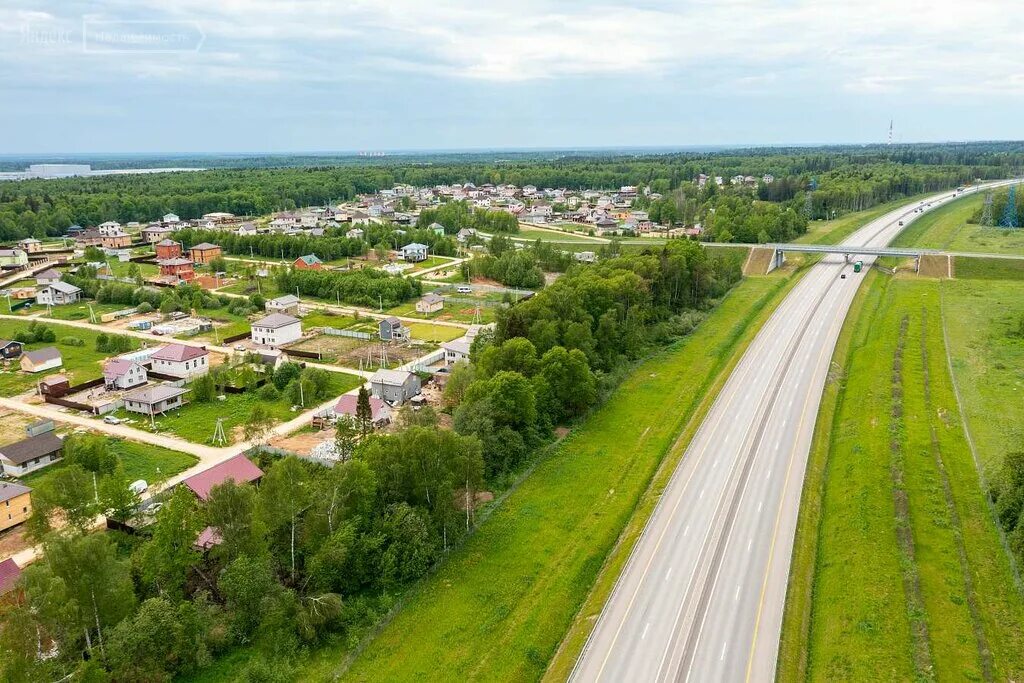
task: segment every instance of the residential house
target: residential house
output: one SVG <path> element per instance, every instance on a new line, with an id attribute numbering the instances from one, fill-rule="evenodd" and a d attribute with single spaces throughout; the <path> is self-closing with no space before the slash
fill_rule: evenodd
<path id="1" fill-rule="evenodd" d="M 130 247 L 132 243 L 131 236 L 123 232 L 118 232 L 103 236 L 101 240 L 101 246 L 108 249 L 121 249 Z"/>
<path id="2" fill-rule="evenodd" d="M 165 238 L 154 244 L 156 258 L 159 260 L 178 258 L 182 258 L 182 246 L 180 242 Z"/>
<path id="3" fill-rule="evenodd" d="M 205 264 L 217 258 L 221 257 L 222 251 L 220 246 L 213 244 L 204 242 L 194 246 L 189 250 L 191 260 L 197 264 Z"/>
<path id="4" fill-rule="evenodd" d="M 240 236 L 255 236 L 258 232 L 258 231 L 254 223 L 248 222 L 240 225 L 236 230 L 236 234 Z"/>
<path id="5" fill-rule="evenodd" d="M 122 232 L 122 226 L 119 222 L 113 221 L 107 221 L 97 226 L 98 232 L 104 236 L 117 233 Z"/>
<path id="6" fill-rule="evenodd" d="M 165 277 L 176 278 L 180 280 L 189 281 L 195 279 L 194 265 L 192 261 L 188 259 L 178 257 L 159 260 L 158 264 L 160 275 Z"/>
<path id="7" fill-rule="evenodd" d="M 444 236 L 445 232 L 445 227 L 437 222 L 433 222 L 428 227 L 428 229 L 438 236 Z"/>
<path id="8" fill-rule="evenodd" d="M 205 348 L 188 345 L 173 343 L 159 349 L 150 356 L 151 361 L 150 372 L 157 373 L 178 378 L 190 379 L 207 373 L 209 369 L 209 353 Z"/>
<path id="9" fill-rule="evenodd" d="M 265 309 L 267 313 L 278 313 L 293 316 L 298 315 L 299 305 L 299 297 L 289 294 L 265 301 Z"/>
<path id="10" fill-rule="evenodd" d="M 353 228 L 346 232 L 346 237 L 350 239 L 363 239 L 365 232 L 360 228 Z"/>
<path id="11" fill-rule="evenodd" d="M 23 346 L 21 342 L 10 340 L 6 340 L 0 339 L 0 360 L 11 360 L 19 358 L 22 354 L 23 350 Z"/>
<path id="12" fill-rule="evenodd" d="M 273 347 L 277 347 L 297 340 L 302 337 L 302 328 L 300 319 L 281 313 L 273 313 L 251 324 L 251 337 L 254 343 Z"/>
<path id="13" fill-rule="evenodd" d="M 298 270 L 321 270 L 323 267 L 322 261 L 314 254 L 301 256 L 294 261 L 293 267 Z"/>
<path id="14" fill-rule="evenodd" d="M 7 482 L 0 482 L 0 532 L 25 522 L 31 515 L 31 488 L 19 484 Z M 0 584 L 0 595 L 3 591 L 3 586 Z"/>
<path id="15" fill-rule="evenodd" d="M 177 214 L 171 213 L 166 213 L 162 218 L 162 222 L 165 224 L 175 224 L 180 222 L 180 218 Z"/>
<path id="16" fill-rule="evenodd" d="M 409 339 L 409 334 L 408 330 L 397 317 L 391 316 L 379 322 L 379 335 L 381 340 L 386 341 L 399 341 Z"/>
<path id="17" fill-rule="evenodd" d="M 164 414 L 168 411 L 179 408 L 184 404 L 182 396 L 190 390 L 183 388 L 175 387 L 169 384 L 159 384 L 130 391 L 123 396 L 124 406 L 127 411 L 153 416 L 159 414 Z"/>
<path id="18" fill-rule="evenodd" d="M 156 244 L 167 238 L 173 231 L 172 227 L 160 225 L 151 225 L 142 229 L 141 234 L 144 240 L 151 244 Z"/>
<path id="19" fill-rule="evenodd" d="M 419 376 L 412 372 L 397 370 L 380 369 L 371 376 L 370 381 L 372 395 L 392 405 L 400 405 L 419 394 L 421 389 L 421 384 Z"/>
<path id="20" fill-rule="evenodd" d="M 81 248 L 92 246 L 100 246 L 103 241 L 104 235 L 97 230 L 89 229 L 78 234 L 75 238 L 76 245 Z"/>
<path id="21" fill-rule="evenodd" d="M 62 358 L 59 350 L 55 347 L 50 346 L 31 351 L 24 352 L 20 358 L 20 366 L 22 370 L 26 372 L 35 373 L 61 367 L 62 363 Z"/>
<path id="22" fill-rule="evenodd" d="M 12 299 L 18 300 L 35 299 L 35 287 L 17 287 L 9 290 L 9 294 Z"/>
<path id="23" fill-rule="evenodd" d="M 436 293 L 431 292 L 424 295 L 416 304 L 416 311 L 420 313 L 431 313 L 442 310 L 444 305 L 444 298 Z"/>
<path id="24" fill-rule="evenodd" d="M 246 457 L 239 454 L 207 469 L 183 480 L 182 484 L 192 491 L 200 501 L 207 501 L 213 488 L 230 480 L 238 484 L 257 482 L 263 475 L 262 470 Z"/>
<path id="25" fill-rule="evenodd" d="M 6 476 L 19 477 L 43 468 L 61 459 L 63 442 L 61 438 L 52 431 L 46 431 L 17 442 L 0 446 L 0 463 Z"/>
<path id="26" fill-rule="evenodd" d="M 577 262 L 584 263 L 593 263 L 597 261 L 597 256 L 595 252 L 589 251 L 582 251 L 574 253 L 574 257 Z"/>
<path id="27" fill-rule="evenodd" d="M 42 251 L 42 242 L 37 239 L 29 237 L 21 240 L 16 244 L 19 248 L 29 254 Z"/>
<path id="28" fill-rule="evenodd" d="M 140 363 L 126 359 L 112 359 L 103 366 L 103 375 L 107 390 L 121 389 L 119 390 L 130 389 L 147 383 L 148 377 L 145 367 Z"/>
<path id="29" fill-rule="evenodd" d="M 408 262 L 420 262 L 427 259 L 429 246 L 414 242 L 403 246 L 400 250 L 401 255 L 404 260 Z"/>
<path id="30" fill-rule="evenodd" d="M 440 344 L 445 353 L 445 361 L 448 366 L 461 361 L 468 361 L 473 340 L 471 336 L 465 335 L 456 339 Z"/>
<path id="31" fill-rule="evenodd" d="M 472 238 L 476 236 L 476 230 L 471 228 L 464 228 L 460 229 L 456 236 L 458 242 L 462 243 L 466 243 Z"/>
<path id="32" fill-rule="evenodd" d="M 82 290 L 77 286 L 58 280 L 36 290 L 36 302 L 41 305 L 62 305 L 76 302 L 80 299 Z"/>
<path id="33" fill-rule="evenodd" d="M 391 422 L 392 416 L 391 408 L 381 399 L 370 395 L 369 400 L 371 411 L 371 422 L 374 427 L 381 427 Z M 357 394 L 350 393 L 341 396 L 333 409 L 335 416 L 339 417 L 344 415 L 355 418 L 356 414 L 358 398 Z"/>
<path id="34" fill-rule="evenodd" d="M 63 273 L 55 268 L 49 268 L 37 273 L 35 277 L 36 279 L 36 284 L 42 286 L 51 284 L 62 280 Z"/>
<path id="35" fill-rule="evenodd" d="M 66 375 L 62 374 L 53 374 L 45 377 L 39 382 L 38 387 L 40 394 L 44 396 L 50 396 L 56 398 L 61 398 L 69 393 L 71 388 L 70 381 Z"/>
<path id="36" fill-rule="evenodd" d="M 0 268 L 4 268 L 9 269 L 23 267 L 28 265 L 28 255 L 23 249 L 0 249 Z"/>

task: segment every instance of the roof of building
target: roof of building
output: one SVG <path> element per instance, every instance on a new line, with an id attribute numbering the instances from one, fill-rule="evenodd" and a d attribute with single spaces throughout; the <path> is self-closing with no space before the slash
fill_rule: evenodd
<path id="1" fill-rule="evenodd" d="M 9 558 L 0 562 L 0 595 L 6 594 L 12 590 L 19 579 L 21 575 L 21 570 L 13 558 Z"/>
<path id="2" fill-rule="evenodd" d="M 381 323 L 385 323 L 393 327 L 400 327 L 402 324 L 398 318 L 394 316 L 390 316 L 382 320 Z"/>
<path id="3" fill-rule="evenodd" d="M 283 306 L 281 307 L 290 306 L 299 303 L 299 299 L 296 295 L 288 294 L 267 301 L 267 304 L 272 304 L 276 306 Z"/>
<path id="4" fill-rule="evenodd" d="M 33 363 L 42 363 L 56 359 L 61 359 L 60 351 L 55 347 L 45 347 L 31 351 L 26 351 L 23 356 L 27 358 Z"/>
<path id="5" fill-rule="evenodd" d="M 126 373 L 139 363 L 125 359 L 111 359 L 103 366 L 103 372 L 104 376 L 117 377 Z"/>
<path id="6" fill-rule="evenodd" d="M 301 256 L 296 260 L 303 262 L 308 265 L 313 265 L 318 263 L 322 263 L 321 259 L 314 254 L 305 255 Z"/>
<path id="7" fill-rule="evenodd" d="M 298 318 L 288 315 L 280 313 L 273 313 L 259 320 L 252 323 L 252 327 L 259 327 L 272 329 L 276 329 L 302 322 Z"/>
<path id="8" fill-rule="evenodd" d="M 18 256 L 25 255 L 25 252 L 19 249 L 0 249 L 0 256 Z"/>
<path id="9" fill-rule="evenodd" d="M 437 303 L 444 303 L 444 298 L 433 291 L 422 296 L 421 301 L 428 304 Z"/>
<path id="10" fill-rule="evenodd" d="M 473 339 L 467 336 L 465 336 L 440 344 L 446 350 L 465 355 L 469 355 Z"/>
<path id="11" fill-rule="evenodd" d="M 193 246 L 192 249 L 195 250 L 199 250 L 220 249 L 220 246 L 215 244 L 209 243 L 204 242 Z"/>
<path id="12" fill-rule="evenodd" d="M 62 273 L 58 270 L 54 268 L 49 268 L 39 272 L 35 274 L 35 279 L 59 279 L 62 277 Z"/>
<path id="13" fill-rule="evenodd" d="M 371 383 L 383 384 L 393 386 L 403 386 L 410 377 L 415 375 L 411 372 L 399 370 L 379 369 L 370 378 Z"/>
<path id="14" fill-rule="evenodd" d="M 339 415 L 346 415 L 355 416 L 358 400 L 358 395 L 350 393 L 340 396 L 334 408 L 334 412 Z M 390 416 L 390 409 L 384 401 L 376 397 L 370 396 L 369 401 L 371 409 L 371 418 L 375 423 L 379 418 Z"/>
<path id="15" fill-rule="evenodd" d="M 243 455 L 239 454 L 208 469 L 185 479 L 182 483 L 192 490 L 199 499 L 204 501 L 208 499 L 212 488 L 229 480 L 239 483 L 255 481 L 263 475 L 263 471 Z"/>
<path id="16" fill-rule="evenodd" d="M 164 259 L 157 262 L 159 266 L 166 267 L 173 266 L 177 266 L 192 265 L 192 261 L 188 259 L 184 258 L 171 258 L 169 259 Z"/>
<path id="17" fill-rule="evenodd" d="M 49 454 L 58 451 L 62 446 L 62 439 L 53 432 L 46 432 L 11 444 L 0 446 L 0 454 L 14 465 L 20 465 L 40 456 Z"/>
<path id="18" fill-rule="evenodd" d="M 28 237 L 23 239 L 19 240 L 19 244 L 30 244 L 41 243 L 41 241 L 35 238 Z"/>
<path id="19" fill-rule="evenodd" d="M 79 287 L 62 281 L 63 280 L 58 280 L 45 286 L 43 289 L 50 288 L 66 294 L 74 294 L 82 291 Z"/>
<path id="20" fill-rule="evenodd" d="M 208 355 L 208 351 L 204 348 L 188 345 L 173 343 L 161 348 L 152 354 L 151 358 L 161 360 L 175 362 L 181 362 Z"/>
<path id="21" fill-rule="evenodd" d="M 211 526 L 207 526 L 199 535 L 194 543 L 194 547 L 204 551 L 221 544 L 223 541 L 222 537 L 218 530 Z"/>
<path id="22" fill-rule="evenodd" d="M 157 242 L 155 246 L 161 247 L 182 246 L 178 241 L 172 240 L 168 238 L 164 238 L 162 241 Z"/>
<path id="23" fill-rule="evenodd" d="M 0 349 L 4 348 L 12 344 L 21 344 L 21 342 L 14 341 L 12 340 L 0 339 Z"/>
<path id="24" fill-rule="evenodd" d="M 414 242 L 406 245 L 401 248 L 401 251 L 424 251 L 428 249 L 428 246 L 424 244 Z"/>
<path id="25" fill-rule="evenodd" d="M 150 405 L 182 395 L 188 392 L 188 389 L 176 387 L 165 384 L 160 384 L 139 388 L 124 395 L 124 400 L 142 403 Z"/>
<path id="26" fill-rule="evenodd" d="M 0 503 L 11 500 L 20 496 L 32 492 L 31 488 L 23 485 L 11 482 L 0 482 Z"/>
<path id="27" fill-rule="evenodd" d="M 69 379 L 66 375 L 59 373 L 48 376 L 42 379 L 41 383 L 47 386 L 54 386 L 62 384 L 69 383 Z"/>

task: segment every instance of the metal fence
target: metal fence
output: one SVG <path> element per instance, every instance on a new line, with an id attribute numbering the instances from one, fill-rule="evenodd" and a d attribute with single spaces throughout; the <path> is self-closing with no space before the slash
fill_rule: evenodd
<path id="1" fill-rule="evenodd" d="M 373 334 L 363 331 L 353 330 L 328 327 L 324 327 L 319 330 L 324 334 L 332 336 L 338 336 L 365 340 L 369 340 L 373 338 Z"/>

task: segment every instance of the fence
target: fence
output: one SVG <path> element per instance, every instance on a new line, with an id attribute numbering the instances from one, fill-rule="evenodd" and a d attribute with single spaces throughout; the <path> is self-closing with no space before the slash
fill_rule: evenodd
<path id="1" fill-rule="evenodd" d="M 69 387 L 66 393 L 72 394 L 104 384 L 105 380 L 103 377 L 95 379 L 77 384 Z"/>
<path id="2" fill-rule="evenodd" d="M 222 344 L 228 344 L 251 337 L 251 330 L 246 332 L 222 338 Z"/>
<path id="3" fill-rule="evenodd" d="M 318 328 L 321 333 L 331 336 L 338 336 L 365 340 L 369 340 L 373 338 L 372 334 L 368 332 L 348 329 L 341 329 L 329 327 Z"/>
<path id="4" fill-rule="evenodd" d="M 57 398 L 47 395 L 43 397 L 45 402 L 82 411 L 93 413 L 97 412 L 93 406 L 92 406 L 65 399 Z"/>
<path id="5" fill-rule="evenodd" d="M 322 356 L 319 352 L 313 352 L 294 349 L 284 349 L 284 352 L 289 356 L 312 359 L 317 360 L 321 360 Z"/>

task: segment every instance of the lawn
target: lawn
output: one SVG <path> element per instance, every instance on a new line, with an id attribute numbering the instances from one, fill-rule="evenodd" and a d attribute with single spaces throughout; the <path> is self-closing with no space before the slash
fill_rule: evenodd
<path id="1" fill-rule="evenodd" d="M 332 313 L 325 310 L 314 310 L 302 317 L 302 325 L 304 332 L 316 327 L 329 327 L 337 329 L 346 329 L 354 325 L 358 322 L 355 318 L 350 316 Z"/>
<path id="2" fill-rule="evenodd" d="M 277 424 L 297 417 L 300 411 L 314 406 L 309 401 L 304 409 L 293 411 L 292 406 L 283 396 L 275 401 L 262 401 L 255 391 L 239 394 L 226 394 L 225 400 L 206 403 L 188 403 L 182 408 L 155 419 L 156 432 L 167 432 L 194 443 L 212 444 L 218 418 L 223 418 L 223 428 L 229 444 L 243 440 L 242 427 L 256 405 L 260 404 L 267 408 Z M 332 381 L 331 396 L 339 396 L 359 386 L 364 380 L 356 376 L 343 373 L 329 372 Z M 116 412 L 117 416 L 130 419 L 130 426 L 149 431 L 153 431 L 146 416 L 135 413 L 128 413 L 122 409 Z"/>
<path id="3" fill-rule="evenodd" d="M 113 452 L 124 467 L 127 478 L 131 481 L 142 479 L 150 485 L 184 471 L 199 462 L 194 456 L 156 446 L 107 437 L 107 448 Z M 49 467 L 32 473 L 20 480 L 23 484 L 35 487 L 63 464 L 59 462 Z"/>
<path id="4" fill-rule="evenodd" d="M 45 324 L 55 332 L 58 341 L 51 343 L 35 343 L 26 345 L 26 350 L 33 350 L 49 346 L 55 346 L 60 350 L 63 360 L 63 367 L 58 371 L 67 375 L 73 384 L 79 383 L 100 377 L 102 373 L 102 361 L 107 358 L 107 354 L 95 351 L 95 340 L 99 333 L 90 330 L 66 326 L 47 322 Z M 55 370 L 34 374 L 22 373 L 16 363 L 11 365 L 11 369 L 0 372 L 0 394 L 10 396 L 34 387 L 37 381 L 43 377 L 59 370 Z M 13 340 L 19 331 L 27 329 L 29 322 L 6 319 L 0 319 L 0 338 Z M 70 346 L 61 342 L 65 337 L 73 337 L 84 341 L 84 346 Z M 132 348 L 138 348 L 140 342 L 136 339 L 130 337 Z"/>
<path id="5" fill-rule="evenodd" d="M 867 289 L 860 293 L 834 357 L 836 371 L 827 386 L 806 483 L 788 600 L 778 680 L 807 680 L 1019 679 L 1024 670 L 1023 603 L 987 503 L 963 429 L 945 356 L 939 282 L 872 275 Z"/>
<path id="6" fill-rule="evenodd" d="M 396 680 L 447 679 L 534 680 L 541 677 L 586 598 L 606 559 L 642 501 L 652 506 L 657 492 L 648 493 L 653 476 L 671 451 L 673 462 L 685 448 L 685 440 L 676 440 L 686 425 L 695 426 L 723 378 L 753 334 L 795 278 L 751 278 L 737 287 L 690 338 L 640 364 L 601 407 L 554 449 L 438 571 L 414 588 L 397 614 L 365 648 L 345 676 L 346 680 Z M 307 660 L 299 677 L 303 680 L 326 680 L 337 674 L 347 650 L 339 646 L 322 650 Z M 577 623 L 587 628 L 592 623 L 590 610 L 599 609 L 600 601 L 588 605 Z M 565 651 L 578 648 L 582 641 L 574 637 Z"/>
<path id="7" fill-rule="evenodd" d="M 108 313 L 133 308 L 129 305 L 108 303 L 102 304 L 92 301 L 81 301 L 77 303 L 53 306 L 48 313 L 45 306 L 34 305 L 30 308 L 22 308 L 15 314 L 30 316 L 39 315 L 62 320 L 75 320 L 90 321 L 90 305 L 98 324 L 101 315 Z"/>
<path id="8" fill-rule="evenodd" d="M 448 301 L 442 310 L 431 313 L 421 313 L 416 310 L 414 302 L 402 304 L 388 310 L 388 314 L 402 317 L 417 318 L 425 320 L 448 320 L 456 322 L 469 323 L 477 322 L 485 324 L 495 321 L 496 306 L 487 306 L 482 303 L 479 307 L 480 320 L 475 320 L 476 309 L 473 304 Z M 465 295 L 467 298 L 472 295 Z"/>
<path id="9" fill-rule="evenodd" d="M 410 330 L 413 339 L 437 343 L 447 342 L 465 335 L 465 330 L 461 328 L 425 323 L 408 323 L 407 326 Z"/>
<path id="10" fill-rule="evenodd" d="M 996 258 L 982 258 L 962 256 L 956 256 L 954 262 L 954 275 L 958 279 L 1007 280 L 1024 280 L 1024 259 Z"/>
<path id="11" fill-rule="evenodd" d="M 518 233 L 511 235 L 513 237 L 533 241 L 539 239 L 543 241 L 570 242 L 590 243 L 596 247 L 608 242 L 607 240 L 593 237 L 583 234 L 567 232 L 521 227 Z"/>

